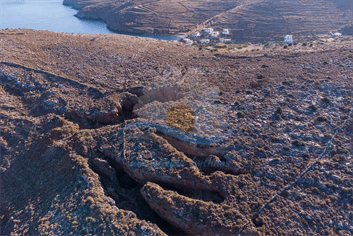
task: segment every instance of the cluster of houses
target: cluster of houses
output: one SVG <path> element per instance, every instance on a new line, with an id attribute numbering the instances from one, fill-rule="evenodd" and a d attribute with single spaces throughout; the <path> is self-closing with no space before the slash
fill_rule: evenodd
<path id="1" fill-rule="evenodd" d="M 208 44 L 212 41 L 214 42 L 227 43 L 231 43 L 230 34 L 229 29 L 223 29 L 223 31 L 222 32 L 218 31 L 214 31 L 214 29 L 212 28 L 203 28 L 201 31 L 195 32 L 188 37 L 183 38 L 180 40 L 184 42 L 188 45 L 199 44 Z M 284 39 L 285 44 L 286 43 L 293 43 L 293 36 L 291 35 L 286 35 Z M 334 33 L 330 32 L 330 35 L 335 38 L 336 37 L 342 37 L 342 33 Z"/>
<path id="2" fill-rule="evenodd" d="M 293 36 L 291 35 L 286 35 L 284 39 L 284 42 L 287 43 L 293 43 Z M 342 37 L 342 33 L 337 32 L 335 33 L 329 32 L 329 34 L 331 37 L 336 38 L 336 37 L 338 38 Z"/>
<path id="3" fill-rule="evenodd" d="M 223 31 L 222 32 L 216 31 L 215 32 L 213 28 L 203 28 L 201 31 L 195 32 L 188 37 L 182 39 L 187 45 L 200 44 L 208 44 L 212 41 L 217 41 L 221 43 L 230 43 L 231 41 L 230 36 L 229 29 L 223 29 Z"/>

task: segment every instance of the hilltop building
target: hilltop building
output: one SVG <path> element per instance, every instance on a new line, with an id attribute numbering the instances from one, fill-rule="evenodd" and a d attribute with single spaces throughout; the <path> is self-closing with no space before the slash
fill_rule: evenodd
<path id="1" fill-rule="evenodd" d="M 330 35 L 333 37 L 341 37 L 342 35 L 342 34 L 338 32 L 334 33 L 330 32 Z"/>
<path id="2" fill-rule="evenodd" d="M 210 40 L 208 39 L 202 39 L 198 42 L 201 44 L 206 44 L 210 43 Z"/>
<path id="3" fill-rule="evenodd" d="M 221 38 L 219 40 L 220 43 L 230 43 L 231 41 L 231 39 Z"/>
<path id="4" fill-rule="evenodd" d="M 223 29 L 222 34 L 223 35 L 229 35 L 230 33 L 229 34 L 229 29 Z"/>
<path id="5" fill-rule="evenodd" d="M 213 38 L 217 38 L 219 36 L 219 32 L 217 31 L 215 31 L 211 33 L 210 37 Z"/>
<path id="6" fill-rule="evenodd" d="M 191 37 L 192 38 L 197 38 L 201 36 L 200 32 L 196 32 L 192 34 Z"/>
<path id="7" fill-rule="evenodd" d="M 208 34 L 212 34 L 213 30 L 214 32 L 213 28 L 203 28 L 202 31 L 203 33 Z"/>
<path id="8" fill-rule="evenodd" d="M 286 43 L 293 43 L 293 40 L 292 35 L 286 35 L 284 41 Z"/>

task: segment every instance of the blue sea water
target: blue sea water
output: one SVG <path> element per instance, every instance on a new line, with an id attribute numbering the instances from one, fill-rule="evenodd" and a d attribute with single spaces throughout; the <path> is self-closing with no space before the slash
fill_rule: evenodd
<path id="1" fill-rule="evenodd" d="M 0 29 L 11 28 L 25 28 L 46 30 L 63 32 L 74 33 L 116 33 L 109 30 L 106 26 L 105 22 L 101 21 L 80 19 L 74 16 L 78 11 L 70 7 L 62 5 L 63 0 L 0 0 Z M 174 40 L 178 37 L 166 35 L 145 35 L 142 37 L 149 37 L 167 40 Z"/>

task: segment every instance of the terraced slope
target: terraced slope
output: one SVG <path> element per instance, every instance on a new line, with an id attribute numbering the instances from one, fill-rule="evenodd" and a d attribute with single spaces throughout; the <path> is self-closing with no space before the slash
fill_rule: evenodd
<path id="1" fill-rule="evenodd" d="M 202 22 L 221 12 L 227 11 L 237 5 L 237 1 L 226 0 L 206 1 L 208 0 L 188 1 L 171 1 L 163 0 L 147 1 L 143 0 L 130 2 L 118 0 L 112 1 L 102 1 L 98 0 L 90 1 L 73 1 L 65 0 L 63 4 L 71 5 L 80 10 L 77 16 L 84 18 L 99 18 L 106 21 L 109 29 L 125 32 L 157 34 L 170 33 L 187 32 Z"/>
<path id="2" fill-rule="evenodd" d="M 183 32 L 188 32 L 199 29 L 205 26 L 210 26 L 218 30 L 229 27 L 233 40 L 241 41 L 261 42 L 272 39 L 278 35 L 289 34 L 301 35 L 306 34 L 327 33 L 331 31 L 338 30 L 344 25 L 353 22 L 353 3 L 345 1 L 317 0 L 245 0 L 216 0 L 212 1 L 200 0 L 193 1 L 179 0 L 168 1 L 164 0 L 158 0 L 148 1 L 144 0 L 134 1 L 128 1 L 116 0 L 112 1 L 92 0 L 64 0 L 64 4 L 69 5 L 80 10 L 77 16 L 81 18 L 104 19 L 110 29 L 123 32 L 151 34 L 173 34 Z"/>
<path id="3" fill-rule="evenodd" d="M 233 34 L 232 38 L 238 41 L 242 41 L 261 42 L 273 39 L 277 36 L 288 34 L 294 34 L 294 36 L 321 33 L 327 33 L 339 29 L 344 25 L 353 21 L 352 14 L 350 11 L 343 12 L 333 3 L 325 0 L 307 1 L 299 1 L 283 0 L 281 1 L 261 1 L 254 3 L 241 5 L 218 16 L 213 19 L 211 25 L 216 28 L 229 28 Z"/>

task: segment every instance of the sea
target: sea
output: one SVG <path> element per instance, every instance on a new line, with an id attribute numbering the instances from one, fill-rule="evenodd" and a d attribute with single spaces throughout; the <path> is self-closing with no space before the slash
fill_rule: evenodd
<path id="1" fill-rule="evenodd" d="M 65 6 L 62 4 L 63 0 L 0 0 L 0 29 L 11 28 L 24 28 L 44 30 L 73 33 L 116 33 L 121 34 L 118 32 L 114 32 L 108 29 L 104 21 L 80 19 L 74 16 L 78 11 L 69 6 Z M 177 40 L 178 36 L 168 35 L 145 35 L 129 34 L 127 35 L 154 38 L 165 40 Z"/>

